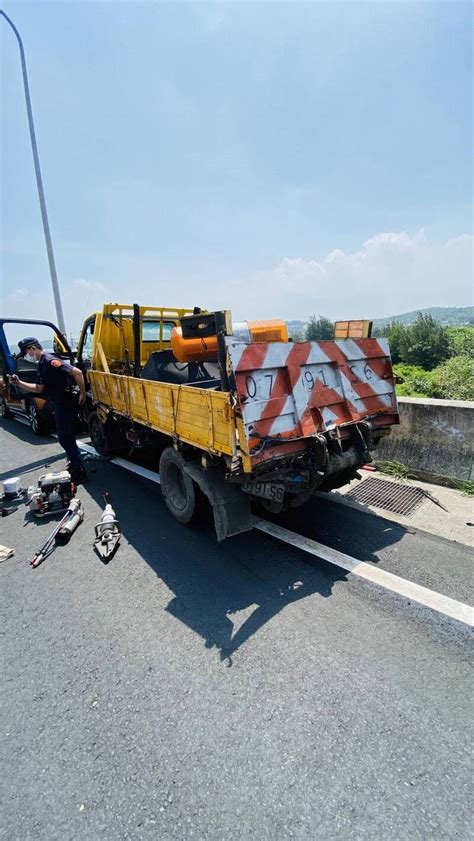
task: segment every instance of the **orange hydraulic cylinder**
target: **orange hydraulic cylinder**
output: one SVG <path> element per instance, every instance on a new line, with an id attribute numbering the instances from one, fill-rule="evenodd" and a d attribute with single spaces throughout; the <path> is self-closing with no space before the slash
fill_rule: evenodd
<path id="1" fill-rule="evenodd" d="M 171 349 L 177 361 L 183 363 L 217 359 L 217 336 L 212 336 L 204 338 L 192 338 L 184 339 L 182 335 L 182 329 L 179 327 L 174 327 L 171 332 Z"/>
<path id="2" fill-rule="evenodd" d="M 217 335 L 204 338 L 195 338 L 183 339 L 181 327 L 174 327 L 171 333 L 171 349 L 177 361 L 181 363 L 217 359 Z M 248 342 L 265 342 L 288 341 L 288 328 L 284 321 L 275 319 L 267 321 L 243 322 L 233 325 L 234 335 Z"/>

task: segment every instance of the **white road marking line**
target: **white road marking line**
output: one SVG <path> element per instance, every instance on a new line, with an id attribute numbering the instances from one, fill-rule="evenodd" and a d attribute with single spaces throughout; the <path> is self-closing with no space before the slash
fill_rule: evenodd
<path id="1" fill-rule="evenodd" d="M 354 558 L 313 540 L 304 537 L 268 521 L 255 518 L 253 527 L 258 530 L 330 563 L 401 596 L 474 628 L 474 608 L 372 565 Z M 160 477 L 158 473 L 120 458 L 111 458 L 110 462 L 135 474 L 160 484 Z M 78 446 L 85 451 L 96 455 L 96 450 L 90 445 L 78 440 Z"/>
<path id="2" fill-rule="evenodd" d="M 301 536 L 275 524 L 264 520 L 256 519 L 254 523 L 254 528 L 319 558 L 404 597 L 474 628 L 474 608 L 470 606 L 410 581 L 365 562 L 360 561 L 336 550 L 308 538 Z"/>
<path id="3" fill-rule="evenodd" d="M 112 463 L 117 465 L 133 473 L 148 479 L 158 484 L 161 484 L 160 474 L 138 465 L 136 465 L 120 458 L 111 459 Z"/>
<path id="4" fill-rule="evenodd" d="M 160 485 L 160 477 L 158 473 L 141 466 L 133 463 L 121 458 L 113 457 L 107 461 L 135 474 L 143 477 Z M 94 447 L 78 439 L 76 442 L 80 450 L 96 455 L 98 454 Z"/>

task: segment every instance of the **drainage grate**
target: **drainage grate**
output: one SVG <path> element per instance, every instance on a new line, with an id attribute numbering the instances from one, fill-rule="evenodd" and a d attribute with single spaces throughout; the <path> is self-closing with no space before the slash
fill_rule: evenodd
<path id="1" fill-rule="evenodd" d="M 373 478 L 364 479 L 355 489 L 348 492 L 346 496 L 362 504 L 369 505 L 403 515 L 411 516 L 427 496 L 422 488 L 406 485 L 397 484 L 391 481 Z"/>

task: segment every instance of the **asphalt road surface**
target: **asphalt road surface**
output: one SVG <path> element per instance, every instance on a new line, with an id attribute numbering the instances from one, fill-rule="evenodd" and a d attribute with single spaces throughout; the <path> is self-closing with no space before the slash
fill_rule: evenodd
<path id="1" fill-rule="evenodd" d="M 158 486 L 106 462 L 94 462 L 90 483 L 79 491 L 87 516 L 68 546 L 59 548 L 35 571 L 27 563 L 51 529 L 50 521 L 32 521 L 25 508 L 0 521 L 0 543 L 15 549 L 15 556 L 1 564 L 1 836 L 9 841 L 33 839 L 160 839 L 319 839 L 472 839 L 472 636 L 468 628 L 255 531 L 217 544 L 209 522 L 190 529 L 177 524 L 166 511 Z M 286 527 L 464 602 L 472 601 L 472 558 L 467 548 L 319 498 L 284 521 Z M 57 469 L 65 464 L 54 438 L 39 439 L 18 422 L 0 422 L 0 475 L 20 475 L 25 486 L 44 472 L 45 463 Z M 92 552 L 93 526 L 100 519 L 103 490 L 110 489 L 123 531 L 121 547 L 107 566 Z"/>

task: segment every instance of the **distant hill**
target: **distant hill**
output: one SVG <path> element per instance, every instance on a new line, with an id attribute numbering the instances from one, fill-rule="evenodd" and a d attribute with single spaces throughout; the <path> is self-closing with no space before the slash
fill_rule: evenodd
<path id="1" fill-rule="evenodd" d="M 374 329 L 384 327 L 394 321 L 407 325 L 414 323 L 420 311 L 431 315 L 444 326 L 459 326 L 474 325 L 474 307 L 436 307 L 426 308 L 405 313 L 382 318 L 373 318 L 373 325 Z M 304 333 L 306 326 L 306 322 L 301 320 L 290 320 L 286 322 L 289 329 L 290 336 L 294 333 Z"/>
<path id="2" fill-rule="evenodd" d="M 306 322 L 299 320 L 290 320 L 285 322 L 288 327 L 290 336 L 295 332 L 304 332 L 306 326 Z"/>
<path id="3" fill-rule="evenodd" d="M 49 352 L 53 352 L 53 341 L 50 339 L 39 339 L 39 343 L 42 345 L 43 349 Z M 12 354 L 17 354 L 19 350 L 18 344 L 13 344 L 8 346 Z"/>
<path id="4" fill-rule="evenodd" d="M 416 320 L 417 316 L 420 311 L 424 314 L 429 314 L 435 319 L 445 326 L 465 326 L 470 324 L 474 324 L 474 307 L 433 307 L 384 318 L 373 319 L 373 323 L 374 327 L 382 327 L 395 321 L 405 325 L 410 325 Z"/>

